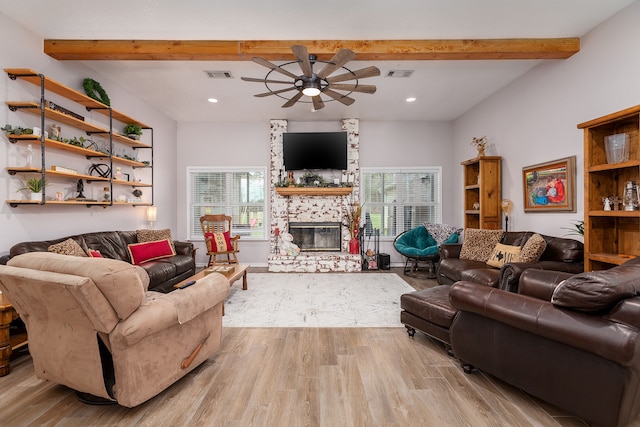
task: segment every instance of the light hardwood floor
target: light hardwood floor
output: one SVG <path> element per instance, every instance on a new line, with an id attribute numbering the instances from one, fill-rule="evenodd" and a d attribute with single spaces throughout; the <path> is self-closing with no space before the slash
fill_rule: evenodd
<path id="1" fill-rule="evenodd" d="M 66 387 L 35 379 L 31 358 L 27 355 L 14 360 L 10 375 L 0 378 L 0 426 L 40 425 L 181 426 L 185 425 L 214 426 L 478 426 L 585 426 L 583 422 L 500 381 L 478 372 L 471 375 L 464 374 L 456 360 L 449 357 L 440 344 L 419 333 L 412 340 L 402 328 L 224 328 L 222 351 L 156 397 L 133 409 L 116 406 L 90 406 L 77 401 L 73 392 Z M 429 281 L 413 282 L 416 289 L 433 286 Z"/>

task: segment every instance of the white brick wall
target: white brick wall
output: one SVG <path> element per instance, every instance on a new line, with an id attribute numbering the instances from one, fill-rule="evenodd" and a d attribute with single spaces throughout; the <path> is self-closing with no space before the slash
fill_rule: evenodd
<path id="1" fill-rule="evenodd" d="M 346 210 L 350 203 L 359 200 L 359 119 L 344 119 L 341 123 L 342 130 L 347 131 L 347 150 L 348 172 L 354 175 L 353 190 L 351 196 L 281 196 L 275 190 L 275 186 L 281 177 L 283 166 L 282 134 L 287 131 L 287 120 L 270 120 L 270 151 L 271 155 L 270 186 L 271 225 L 270 230 L 271 243 L 270 248 L 271 255 L 268 260 L 269 271 L 289 272 L 294 271 L 299 272 L 361 271 L 361 260 L 359 255 L 348 254 L 348 230 L 345 226 L 342 231 L 343 235 L 342 253 L 332 252 L 308 254 L 301 254 L 296 257 L 283 256 L 275 254 L 276 244 L 275 228 L 279 228 L 280 232 L 287 231 L 289 221 L 298 222 L 344 222 Z"/>

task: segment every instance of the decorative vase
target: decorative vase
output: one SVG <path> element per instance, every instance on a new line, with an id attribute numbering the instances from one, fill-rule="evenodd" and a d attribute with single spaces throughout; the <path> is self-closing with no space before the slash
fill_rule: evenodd
<path id="1" fill-rule="evenodd" d="M 478 146 L 477 149 L 478 153 L 478 157 L 483 157 L 485 156 L 485 152 L 486 148 L 485 146 Z"/>
<path id="2" fill-rule="evenodd" d="M 31 195 L 31 201 L 35 201 L 40 202 L 42 201 L 42 192 L 32 192 Z"/>
<path id="3" fill-rule="evenodd" d="M 353 237 L 349 242 L 349 253 L 352 254 L 359 254 L 360 252 L 360 246 L 359 241 L 357 237 Z"/>

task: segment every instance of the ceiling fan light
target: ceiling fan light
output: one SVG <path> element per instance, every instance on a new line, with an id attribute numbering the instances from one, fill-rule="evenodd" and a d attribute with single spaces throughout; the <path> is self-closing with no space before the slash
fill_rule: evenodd
<path id="1" fill-rule="evenodd" d="M 321 92 L 321 91 L 318 87 L 312 86 L 307 87 L 303 88 L 302 93 L 307 96 L 312 97 L 319 95 Z"/>

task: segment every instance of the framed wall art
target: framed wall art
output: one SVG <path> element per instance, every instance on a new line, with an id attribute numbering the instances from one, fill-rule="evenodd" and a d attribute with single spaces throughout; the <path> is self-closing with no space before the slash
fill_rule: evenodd
<path id="1" fill-rule="evenodd" d="M 571 212 L 576 212 L 575 193 L 575 156 L 569 157 L 525 167 L 523 169 L 524 212 L 548 212 L 552 211 Z"/>

